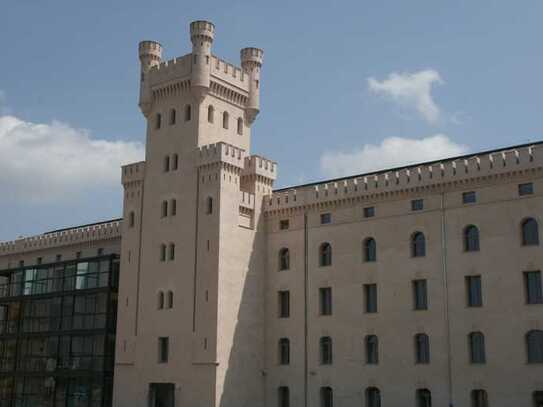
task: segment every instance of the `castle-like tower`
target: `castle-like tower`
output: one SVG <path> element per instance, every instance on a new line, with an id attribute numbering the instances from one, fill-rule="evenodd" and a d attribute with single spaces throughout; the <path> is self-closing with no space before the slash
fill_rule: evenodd
<path id="1" fill-rule="evenodd" d="M 114 405 L 136 407 L 173 402 L 185 406 L 263 406 L 264 394 L 263 370 L 264 356 L 264 302 L 263 295 L 265 252 L 261 214 L 263 196 L 270 193 L 277 169 L 274 162 L 250 154 L 251 126 L 259 111 L 260 73 L 264 51 L 256 48 L 241 49 L 241 69 L 211 54 L 216 27 L 208 21 L 194 21 L 190 26 L 192 53 L 167 61 L 162 59 L 163 47 L 155 41 L 143 41 L 138 45 L 141 68 L 139 106 L 147 121 L 146 160 L 123 167 L 123 183 L 125 192 L 121 276 L 115 378 Z"/>

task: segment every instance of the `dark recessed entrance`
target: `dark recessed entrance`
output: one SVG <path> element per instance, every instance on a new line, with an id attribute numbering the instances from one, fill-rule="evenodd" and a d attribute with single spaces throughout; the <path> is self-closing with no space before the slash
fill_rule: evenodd
<path id="1" fill-rule="evenodd" d="M 173 383 L 151 383 L 149 390 L 149 407 L 175 407 L 175 400 L 174 396 L 175 386 Z"/>

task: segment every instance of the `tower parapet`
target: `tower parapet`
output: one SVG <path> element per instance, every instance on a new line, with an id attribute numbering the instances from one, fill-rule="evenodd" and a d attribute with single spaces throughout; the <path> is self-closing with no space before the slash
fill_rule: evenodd
<path id="1" fill-rule="evenodd" d="M 243 70 L 249 77 L 249 97 L 245 109 L 248 123 L 252 123 L 258 114 L 259 113 L 260 75 L 263 59 L 263 50 L 258 48 L 248 47 L 249 48 L 244 48 L 240 51 L 241 65 Z"/>
<path id="2" fill-rule="evenodd" d="M 139 105 L 142 112 L 146 118 L 149 113 L 152 105 L 152 96 L 149 82 L 147 76 L 150 69 L 156 66 L 159 66 L 162 60 L 162 52 L 163 50 L 161 44 L 155 41 L 141 41 L 138 48 L 141 67 L 140 82 L 140 96 Z"/>
<path id="3" fill-rule="evenodd" d="M 209 90 L 210 82 L 211 48 L 214 38 L 215 27 L 213 23 L 201 20 L 190 23 L 190 29 L 191 41 L 193 46 L 192 53 L 192 65 L 191 86 L 192 92 L 197 99 L 201 100 Z"/>

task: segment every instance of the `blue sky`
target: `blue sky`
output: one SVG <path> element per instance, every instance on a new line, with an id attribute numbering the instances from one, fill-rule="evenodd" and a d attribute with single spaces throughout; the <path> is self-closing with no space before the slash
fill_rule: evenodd
<path id="1" fill-rule="evenodd" d="M 534 0 L 518 2 L 474 1 L 296 1 L 223 1 L 189 2 L 162 0 L 154 3 L 136 0 L 80 2 L 64 0 L 6 0 L 0 18 L 0 36 L 4 41 L 0 74 L 0 240 L 120 216 L 122 203 L 118 164 L 138 158 L 146 127 L 137 106 L 138 88 L 137 44 L 143 38 L 161 41 L 167 59 L 190 52 L 188 25 L 194 19 L 209 19 L 217 25 L 213 53 L 237 64 L 241 47 L 258 46 L 265 50 L 262 84 L 261 112 L 253 128 L 253 151 L 279 161 L 279 187 L 442 156 L 475 151 L 542 139 L 543 52 L 541 47 L 543 2 Z"/>

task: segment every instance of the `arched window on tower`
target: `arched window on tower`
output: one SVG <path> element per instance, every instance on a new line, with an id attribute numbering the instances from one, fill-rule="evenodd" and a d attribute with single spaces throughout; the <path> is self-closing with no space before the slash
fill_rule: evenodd
<path id="1" fill-rule="evenodd" d="M 168 291 L 167 296 L 167 308 L 169 308 L 169 309 L 173 308 L 173 293 L 172 291 Z"/>
<path id="2" fill-rule="evenodd" d="M 282 365 L 288 365 L 290 362 L 290 342 L 288 338 L 281 338 L 279 341 L 279 364 Z"/>
<path id="3" fill-rule="evenodd" d="M 421 232 L 416 232 L 412 235 L 411 240 L 411 253 L 412 257 L 424 257 L 426 253 L 425 237 L 423 233 Z"/>
<path id="4" fill-rule="evenodd" d="M 163 166 L 164 173 L 165 172 L 169 172 L 170 170 L 170 158 L 168 155 L 164 157 Z"/>
<path id="5" fill-rule="evenodd" d="M 486 363 L 486 359 L 485 342 L 484 334 L 480 332 L 471 332 L 468 337 L 469 342 L 470 360 L 471 364 L 482 364 Z"/>
<path id="6" fill-rule="evenodd" d="M 135 223 L 135 212 L 133 211 L 132 210 L 129 214 L 129 227 L 134 227 Z"/>
<path id="7" fill-rule="evenodd" d="M 229 115 L 227 111 L 223 112 L 223 127 L 224 129 L 228 129 L 229 127 Z"/>
<path id="8" fill-rule="evenodd" d="M 432 407 L 432 401 L 431 394 L 430 390 L 426 389 L 419 389 L 416 391 L 417 407 Z"/>
<path id="9" fill-rule="evenodd" d="M 161 208 L 161 217 L 163 218 L 168 216 L 168 203 L 165 199 L 165 201 L 162 201 Z"/>
<path id="10" fill-rule="evenodd" d="M 290 268 L 290 260 L 289 249 L 287 248 L 282 248 L 279 252 L 279 269 L 280 271 L 287 270 Z"/>
<path id="11" fill-rule="evenodd" d="M 165 260 L 166 262 L 166 256 L 167 246 L 165 244 L 161 244 L 160 249 L 160 261 L 164 262 Z"/>
<path id="12" fill-rule="evenodd" d="M 171 162 L 171 166 L 172 170 L 177 170 L 178 168 L 178 154 L 173 154 L 172 157 Z"/>
<path id="13" fill-rule="evenodd" d="M 381 402 L 380 391 L 378 388 L 374 387 L 368 387 L 365 392 L 366 403 L 366 407 L 381 407 Z"/>
<path id="14" fill-rule="evenodd" d="M 378 364 L 379 360 L 378 337 L 375 335 L 368 335 L 365 340 L 366 360 L 366 364 Z"/>
<path id="15" fill-rule="evenodd" d="M 173 107 L 170 111 L 169 124 L 171 125 L 175 125 L 176 121 L 176 111 Z"/>
<path id="16" fill-rule="evenodd" d="M 158 302 L 157 306 L 159 310 L 164 308 L 164 293 L 161 291 L 159 291 L 158 296 Z"/>
<path id="17" fill-rule="evenodd" d="M 213 198 L 211 197 L 207 197 L 206 200 L 206 214 L 208 214 L 208 215 L 213 213 Z"/>
<path id="18" fill-rule="evenodd" d="M 174 243 L 170 243 L 169 246 L 169 260 L 174 260 L 175 258 L 175 245 Z"/>
<path id="19" fill-rule="evenodd" d="M 426 364 L 430 363 L 430 348 L 429 339 L 428 335 L 422 333 L 419 334 L 415 335 L 415 362 L 418 364 Z"/>
<path id="20" fill-rule="evenodd" d="M 208 108 L 208 122 L 210 123 L 214 123 L 214 110 L 215 110 L 213 106 L 211 105 L 209 105 Z"/>
<path id="21" fill-rule="evenodd" d="M 528 363 L 543 363 L 543 330 L 533 330 L 528 332 L 526 336 L 527 348 Z"/>
<path id="22" fill-rule="evenodd" d="M 243 120 L 240 116 L 237 121 L 237 134 L 239 135 L 243 135 Z"/>
<path id="23" fill-rule="evenodd" d="M 160 113 L 157 113 L 155 119 L 155 128 L 160 130 L 161 126 L 162 117 Z"/>
<path id="24" fill-rule="evenodd" d="M 487 393 L 485 390 L 481 389 L 476 389 L 471 391 L 471 406 L 474 407 L 488 407 L 488 398 Z"/>
<path id="25" fill-rule="evenodd" d="M 370 237 L 371 238 L 366 238 L 363 243 L 363 247 L 364 261 L 367 262 L 375 262 L 376 260 L 376 243 L 375 239 Z"/>
<path id="26" fill-rule="evenodd" d="M 536 220 L 532 218 L 528 218 L 523 221 L 521 225 L 522 239 L 522 245 L 526 246 L 533 245 L 539 245 L 538 224 Z"/>
<path id="27" fill-rule="evenodd" d="M 191 106 L 190 104 L 185 106 L 185 120 L 186 122 L 191 120 Z"/>
<path id="28" fill-rule="evenodd" d="M 477 227 L 473 225 L 467 225 L 464 230 L 464 250 L 467 252 L 479 251 L 479 231 Z"/>
<path id="29" fill-rule="evenodd" d="M 332 263 L 332 247 L 329 242 L 325 242 L 320 245 L 319 250 L 319 265 L 322 266 L 330 266 Z"/>

